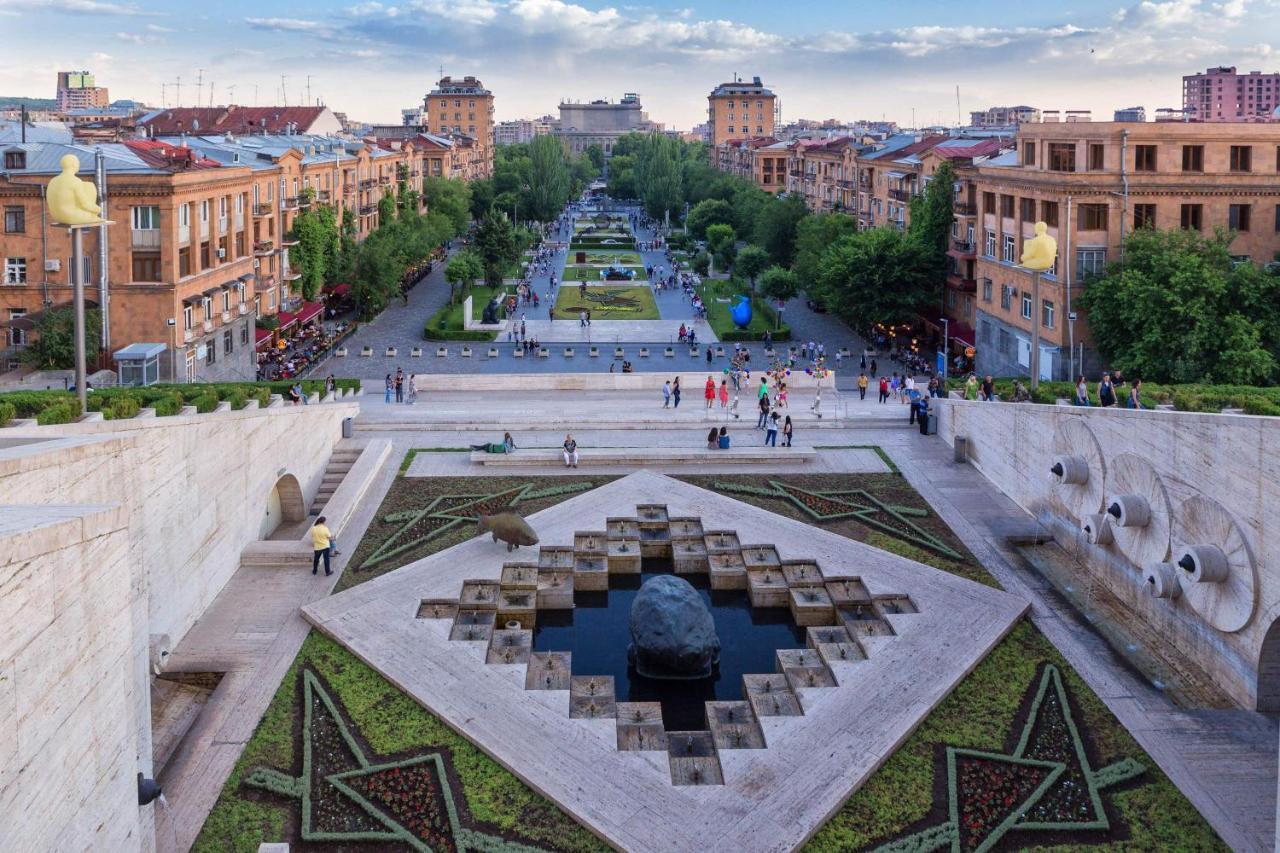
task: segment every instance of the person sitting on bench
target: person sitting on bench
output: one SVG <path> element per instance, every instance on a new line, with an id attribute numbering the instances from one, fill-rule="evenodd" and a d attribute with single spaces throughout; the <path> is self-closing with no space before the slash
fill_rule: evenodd
<path id="1" fill-rule="evenodd" d="M 500 453 L 504 454 L 513 452 L 516 446 L 510 432 L 505 432 L 502 443 L 487 443 L 470 445 L 471 450 L 476 451 L 482 451 L 490 453 Z"/>

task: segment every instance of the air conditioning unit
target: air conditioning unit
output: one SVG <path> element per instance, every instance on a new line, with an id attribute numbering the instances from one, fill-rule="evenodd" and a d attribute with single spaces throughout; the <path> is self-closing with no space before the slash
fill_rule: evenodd
<path id="1" fill-rule="evenodd" d="M 226 255 L 226 250 L 220 247 L 217 251 L 217 256 L 220 260 L 225 259 Z"/>
<path id="2" fill-rule="evenodd" d="M 61 264 L 60 263 L 60 259 L 48 259 L 44 261 L 44 270 L 47 272 L 55 272 L 60 271 Z"/>
<path id="3" fill-rule="evenodd" d="M 260 267 L 261 263 L 259 259 L 254 259 L 253 262 L 253 268 L 257 269 L 258 268 Z"/>

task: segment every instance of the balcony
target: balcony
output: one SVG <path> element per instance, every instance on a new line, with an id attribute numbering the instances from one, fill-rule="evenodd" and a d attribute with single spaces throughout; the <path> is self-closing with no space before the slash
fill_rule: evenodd
<path id="1" fill-rule="evenodd" d="M 260 217 L 273 215 L 273 207 L 269 202 L 264 204 L 253 204 L 253 214 Z"/>
<path id="2" fill-rule="evenodd" d="M 283 198 L 283 208 L 286 210 L 297 210 L 301 205 L 301 196 L 296 195 Z"/>
<path id="3" fill-rule="evenodd" d="M 364 204 L 360 206 L 359 211 L 360 215 L 371 215 L 375 213 L 378 208 L 377 204 Z"/>
<path id="4" fill-rule="evenodd" d="M 356 185 L 352 183 L 344 183 L 342 187 L 342 192 L 347 195 L 352 194 L 356 191 Z"/>
<path id="5" fill-rule="evenodd" d="M 328 190 L 321 190 L 317 192 L 317 200 L 322 203 L 330 203 L 331 199 L 331 192 Z"/>
<path id="6" fill-rule="evenodd" d="M 208 240 L 210 233 L 210 227 L 209 223 L 207 220 L 200 222 L 200 229 L 199 227 L 200 238 L 202 242 Z"/>
<path id="7" fill-rule="evenodd" d="M 192 341 L 194 337 L 194 332 L 191 328 L 186 328 L 183 333 L 183 342 L 188 343 Z"/>
<path id="8" fill-rule="evenodd" d="M 202 328 L 205 333 L 211 333 L 214 329 L 214 325 L 211 319 L 205 319 L 202 323 Z"/>
<path id="9" fill-rule="evenodd" d="M 240 315 L 244 315 L 248 313 L 250 308 L 249 303 L 241 302 L 238 307 L 238 312 Z"/>
<path id="10" fill-rule="evenodd" d="M 968 202 L 955 202 L 953 205 L 953 214 L 963 216 L 975 216 L 977 212 L 977 208 L 976 204 Z"/>
<path id="11" fill-rule="evenodd" d="M 232 321 L 233 317 L 232 312 L 228 310 L 221 313 L 221 321 L 224 325 L 228 324 Z"/>
<path id="12" fill-rule="evenodd" d="M 178 225 L 178 243 L 190 243 L 190 225 Z"/>
<path id="13" fill-rule="evenodd" d="M 244 224 L 244 215 L 242 211 L 235 212 L 234 221 L 234 226 L 236 230 L 243 230 Z"/>
<path id="14" fill-rule="evenodd" d="M 359 181 L 359 186 L 361 190 L 366 190 L 371 189 L 377 184 L 377 180 L 372 178 L 364 179 Z"/>
<path id="15" fill-rule="evenodd" d="M 976 293 L 977 286 L 976 279 L 964 277 L 963 273 L 948 273 L 946 277 L 946 284 L 948 288 L 961 292 L 968 293 Z"/>
<path id="16" fill-rule="evenodd" d="M 288 281 L 292 281 L 300 279 L 302 276 L 301 272 L 292 268 L 286 268 L 283 272 L 282 279 Z"/>
<path id="17" fill-rule="evenodd" d="M 221 216 L 218 221 L 218 233 L 223 234 L 227 233 L 228 227 L 228 218 L 225 216 Z"/>
<path id="18" fill-rule="evenodd" d="M 298 245 L 299 241 L 295 236 L 289 236 L 287 235 L 281 239 L 281 247 L 290 247 Z"/>
<path id="19" fill-rule="evenodd" d="M 974 256 L 976 253 L 976 245 L 973 241 L 953 240 L 951 250 L 953 254 L 965 256 Z"/>
<path id="20" fill-rule="evenodd" d="M 270 255 L 274 250 L 274 243 L 270 240 L 258 240 L 254 242 L 254 254 L 260 256 Z"/>
<path id="21" fill-rule="evenodd" d="M 131 247 L 135 250 L 150 250 L 159 251 L 161 246 L 160 229 L 134 229 L 131 233 Z"/>
<path id="22" fill-rule="evenodd" d="M 899 201 L 907 201 L 912 197 L 912 193 L 908 190 L 904 189 L 890 189 L 888 192 L 889 198 Z"/>

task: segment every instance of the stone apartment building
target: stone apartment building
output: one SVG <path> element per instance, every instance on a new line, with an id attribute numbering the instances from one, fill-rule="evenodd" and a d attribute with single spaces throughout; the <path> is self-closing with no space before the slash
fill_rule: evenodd
<path id="1" fill-rule="evenodd" d="M 1234 233 L 1231 250 L 1242 262 L 1267 263 L 1280 251 L 1280 125 L 1211 123 L 1062 123 L 1021 125 L 1017 137 L 1017 150 L 980 164 L 974 193 L 977 206 L 975 275 L 978 371 L 998 375 L 1026 374 L 1029 369 L 1032 322 L 1040 324 L 1042 378 L 1066 379 L 1083 368 L 1093 377 L 1102 366 L 1090 343 L 1088 317 L 1073 302 L 1107 263 L 1120 257 L 1122 239 L 1136 227 L 1187 228 L 1207 235 L 1221 227 Z M 1044 221 L 1059 244 L 1058 267 L 1042 277 L 1039 304 L 1034 304 L 1031 275 L 1016 265 L 1037 220 Z"/>
<path id="2" fill-rule="evenodd" d="M 787 143 L 777 141 L 770 137 L 760 137 L 748 140 L 729 140 L 715 149 L 718 170 L 751 181 L 758 187 L 769 193 L 778 193 L 786 189 L 789 154 Z"/>
<path id="3" fill-rule="evenodd" d="M 708 95 L 708 138 L 712 152 L 722 144 L 732 139 L 748 139 L 773 136 L 774 132 L 777 100 L 776 95 L 763 85 L 759 77 L 754 77 L 751 82 L 736 80 L 720 84 Z"/>
<path id="4" fill-rule="evenodd" d="M 438 81 L 437 86 L 425 96 L 424 103 L 428 118 L 428 130 L 441 137 L 456 140 L 460 147 L 467 150 L 467 171 L 476 173 L 477 178 L 492 176 L 495 139 L 494 96 L 475 76 L 457 78 L 445 76 Z"/>
<path id="5" fill-rule="evenodd" d="M 1199 121 L 1239 122 L 1280 121 L 1280 72 L 1264 73 L 1258 70 L 1239 75 L 1235 67 L 1215 67 L 1204 72 L 1183 77 L 1183 115 Z"/>
<path id="6" fill-rule="evenodd" d="M 809 210 L 819 213 L 836 211 L 853 212 L 856 208 L 856 175 L 858 154 L 862 147 L 850 137 L 837 137 L 832 139 L 801 139 L 793 141 L 788 147 L 788 192 L 802 196 Z"/>

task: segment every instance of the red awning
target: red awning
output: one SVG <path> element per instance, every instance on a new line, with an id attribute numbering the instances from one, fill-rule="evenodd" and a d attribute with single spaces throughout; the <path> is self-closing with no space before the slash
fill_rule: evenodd
<path id="1" fill-rule="evenodd" d="M 279 323 L 278 328 L 279 330 L 283 330 L 296 322 L 297 316 L 292 313 L 284 311 L 280 311 L 277 315 Z"/>
<path id="2" fill-rule="evenodd" d="M 340 283 L 338 284 L 325 286 L 324 291 L 338 297 L 344 297 L 350 292 L 350 285 L 346 283 Z"/>
<path id="3" fill-rule="evenodd" d="M 303 302 L 296 316 L 299 323 L 304 324 L 323 315 L 324 308 L 321 304 L 313 302 Z"/>
<path id="4" fill-rule="evenodd" d="M 269 347 L 273 333 L 268 329 L 255 328 L 255 349 L 264 349 Z"/>
<path id="5" fill-rule="evenodd" d="M 953 322 L 950 325 L 949 332 L 952 340 L 958 342 L 964 346 L 975 346 L 976 338 L 975 331 L 966 324 Z"/>

